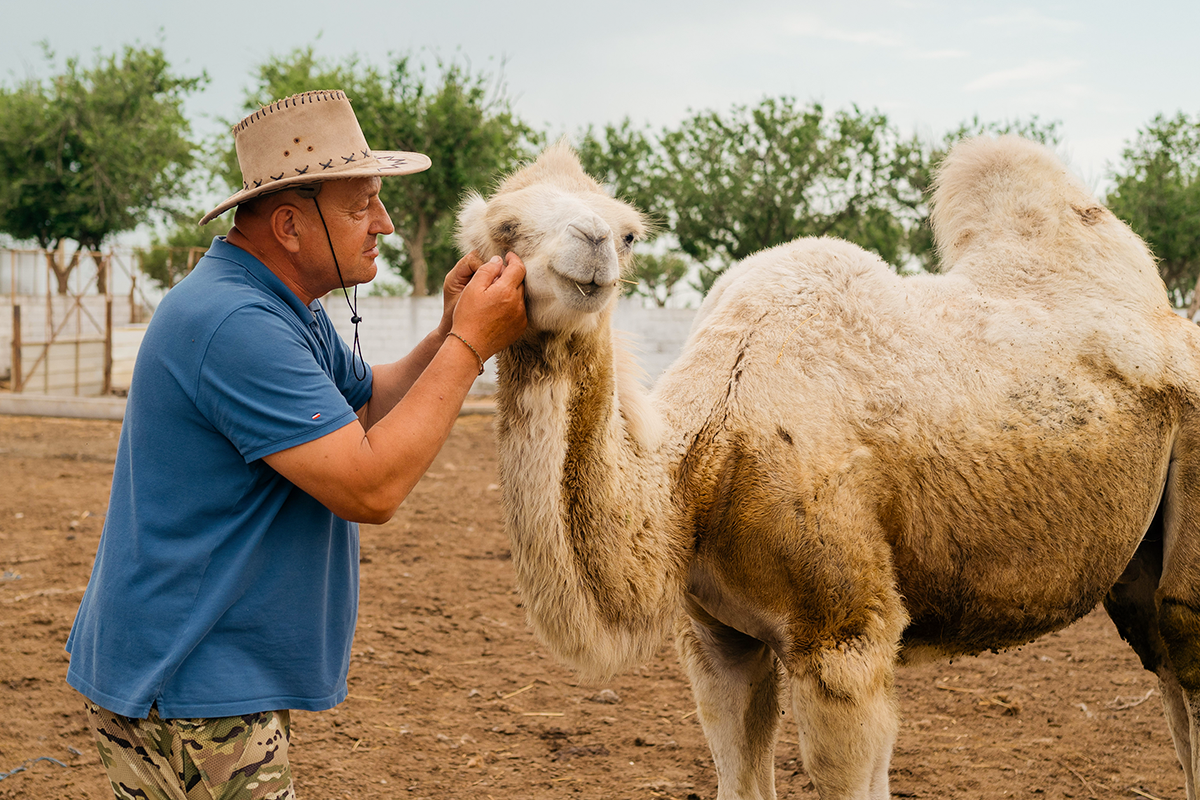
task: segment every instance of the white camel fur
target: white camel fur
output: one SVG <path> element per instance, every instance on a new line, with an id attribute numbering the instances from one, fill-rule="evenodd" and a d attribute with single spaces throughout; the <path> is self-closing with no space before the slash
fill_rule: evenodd
<path id="1" fill-rule="evenodd" d="M 460 245 L 486 258 L 512 249 L 527 265 L 528 332 L 498 359 L 497 429 L 505 516 L 519 586 L 535 633 L 557 656 L 591 678 L 609 675 L 652 654 L 672 624 L 717 770 L 720 800 L 775 797 L 773 750 L 789 693 L 805 767 L 823 799 L 888 797 L 888 763 L 898 727 L 893 671 L 905 662 L 1013 647 L 1070 624 L 1102 600 L 1120 632 L 1160 680 L 1166 716 L 1193 800 L 1200 760 L 1200 331 L 1172 312 L 1152 257 L 1139 239 L 1086 192 L 1049 150 L 1023 139 L 964 141 L 946 159 L 933 196 L 933 224 L 944 272 L 901 278 L 873 254 L 841 240 L 806 238 L 759 253 L 728 270 L 705 299 L 683 353 L 647 394 L 610 327 L 619 277 L 644 226 L 642 216 L 584 175 L 573 152 L 561 142 L 501 184 L 491 198 L 471 197 L 460 214 Z"/>

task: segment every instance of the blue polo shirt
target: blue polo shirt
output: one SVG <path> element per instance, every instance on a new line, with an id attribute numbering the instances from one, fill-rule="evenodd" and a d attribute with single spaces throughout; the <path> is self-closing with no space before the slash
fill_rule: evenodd
<path id="1" fill-rule="evenodd" d="M 152 318 L 137 358 L 120 438 L 108 510 L 93 570 L 66 647 L 71 654 L 67 681 L 99 706 L 125 716 L 144 718 L 155 703 L 162 718 L 230 716 L 276 709 L 324 710 L 343 701 L 358 600 L 358 525 L 340 519 L 261 460 L 264 456 L 319 438 L 351 422 L 371 394 L 371 378 L 356 380 L 349 351 L 316 301 L 306 307 L 270 270 L 248 253 L 218 238 L 190 275 L 166 295 Z"/>

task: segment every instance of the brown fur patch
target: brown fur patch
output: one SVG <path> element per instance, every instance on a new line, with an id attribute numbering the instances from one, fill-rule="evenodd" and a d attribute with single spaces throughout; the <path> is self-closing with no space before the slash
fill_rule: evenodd
<path id="1" fill-rule="evenodd" d="M 1200 691 L 1200 611 L 1182 603 L 1165 598 L 1161 603 L 1158 618 L 1158 625 L 1176 676 L 1180 684 L 1186 691 L 1194 692 Z"/>
<path id="2" fill-rule="evenodd" d="M 1090 226 L 1098 224 L 1104 217 L 1108 210 L 1098 205 L 1084 206 L 1072 205 L 1072 209 L 1077 214 L 1084 225 Z"/>

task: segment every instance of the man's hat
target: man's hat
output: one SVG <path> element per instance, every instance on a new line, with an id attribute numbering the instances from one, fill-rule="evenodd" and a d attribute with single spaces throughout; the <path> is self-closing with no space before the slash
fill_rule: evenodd
<path id="1" fill-rule="evenodd" d="M 421 153 L 394 151 L 374 151 L 369 148 L 345 93 L 337 90 L 321 90 L 295 95 L 262 108 L 244 119 L 233 128 L 238 159 L 243 178 L 243 187 L 202 218 L 199 224 L 203 225 L 233 207 L 260 195 L 297 185 L 344 178 L 405 175 L 429 169 L 432 161 Z"/>

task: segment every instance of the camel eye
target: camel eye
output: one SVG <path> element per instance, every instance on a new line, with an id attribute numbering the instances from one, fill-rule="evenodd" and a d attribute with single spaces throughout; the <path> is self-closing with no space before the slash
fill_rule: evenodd
<path id="1" fill-rule="evenodd" d="M 635 239 L 635 234 L 631 233 L 627 233 L 624 237 L 623 240 L 626 246 L 629 247 L 631 246 Z"/>

